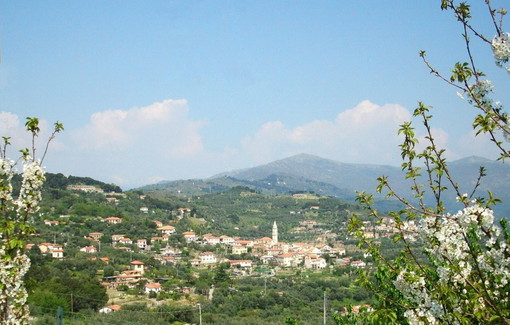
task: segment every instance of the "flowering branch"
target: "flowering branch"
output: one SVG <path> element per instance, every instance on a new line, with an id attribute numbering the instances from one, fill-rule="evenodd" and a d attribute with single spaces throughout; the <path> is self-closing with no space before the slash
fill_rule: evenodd
<path id="1" fill-rule="evenodd" d="M 32 134 L 32 150 L 24 149 L 20 151 L 22 155 L 18 161 L 22 162 L 23 168 L 21 176 L 22 181 L 18 197 L 13 198 L 13 187 L 11 183 L 13 177 L 17 172 L 15 168 L 17 162 L 6 158 L 7 148 L 10 144 L 8 137 L 3 137 L 4 143 L 0 148 L 0 216 L 0 324 L 29 324 L 29 311 L 26 303 L 27 293 L 24 287 L 23 278 L 30 266 L 30 261 L 25 252 L 25 240 L 34 230 L 28 223 L 29 217 L 38 211 L 42 187 L 45 180 L 44 170 L 41 166 L 41 161 L 35 158 L 35 139 L 40 131 L 38 118 L 27 118 L 26 130 Z M 57 122 L 54 130 L 47 143 L 43 158 L 46 154 L 49 144 L 54 138 L 57 133 L 63 130 L 63 125 Z"/>
<path id="2" fill-rule="evenodd" d="M 430 109 L 420 102 L 412 115 L 420 118 L 425 128 L 427 145 L 420 153 L 416 149 L 418 142 L 410 122 L 405 122 L 397 132 L 405 137 L 400 147 L 406 179 L 410 179 L 412 183 L 410 188 L 418 205 L 395 192 L 386 177 L 380 177 L 376 191 L 388 190 L 388 196 L 395 198 L 404 205 L 403 209 L 388 214 L 397 227 L 392 240 L 402 245 L 399 257 L 392 261 L 387 259 L 381 251 L 381 247 L 364 237 L 363 224 L 354 218 L 348 229 L 360 239 L 360 245 L 374 257 L 375 269 L 371 270 L 377 283 L 371 283 L 367 273 L 361 276 L 362 284 L 375 292 L 380 301 L 379 309 L 395 311 L 384 314 L 374 311 L 371 320 L 375 323 L 432 324 L 510 324 L 510 233 L 507 220 L 501 219 L 499 227 L 494 223 L 495 217 L 490 207 L 500 201 L 489 191 L 487 199 L 472 199 L 486 174 L 485 167 L 480 167 L 476 182 L 469 196 L 463 193 L 451 173 L 444 157 L 445 150 L 438 146 L 432 134 Z M 472 53 L 470 34 L 491 46 L 496 64 L 510 73 L 510 33 L 504 33 L 503 18 L 506 14 L 506 9 L 493 10 L 489 0 L 485 0 L 496 35 L 491 41 L 476 30 L 470 23 L 471 15 L 470 5 L 464 2 L 457 4 L 455 0 L 441 0 L 441 10 L 452 10 L 462 27 L 468 62 L 456 63 L 449 78 L 442 75 L 427 61 L 424 50 L 420 52 L 420 56 L 430 72 L 458 90 L 467 97 L 467 102 L 479 111 L 472 124 L 477 134 L 485 133 L 500 151 L 500 159 L 510 158 L 510 151 L 498 137 L 499 130 L 510 143 L 510 123 L 501 103 L 492 101 L 493 86 L 489 80 L 482 80 L 483 73 L 476 68 L 476 61 Z M 447 213 L 442 201 L 443 191 L 452 190 L 465 208 L 454 214 Z M 379 217 L 377 211 L 371 207 L 373 197 L 361 191 L 358 195 L 359 202 L 368 210 L 370 215 Z M 411 235 L 422 243 L 426 261 L 409 241 Z M 423 200 L 427 192 L 434 196 L 434 205 L 428 207 Z M 417 222 L 411 230 L 409 222 Z M 421 174 L 423 169 L 426 177 L 424 182 Z M 443 183 L 449 183 L 448 189 Z"/>

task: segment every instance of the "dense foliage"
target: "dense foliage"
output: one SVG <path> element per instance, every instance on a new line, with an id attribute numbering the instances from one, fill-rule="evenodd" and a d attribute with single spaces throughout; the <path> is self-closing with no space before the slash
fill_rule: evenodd
<path id="1" fill-rule="evenodd" d="M 324 291 L 327 295 L 328 320 L 345 306 L 371 302 L 368 292 L 354 284 L 354 275 L 349 267 L 328 269 L 322 274 L 291 271 L 277 278 L 262 278 L 258 272 L 251 278 L 237 277 L 227 264 L 219 264 L 213 269 L 198 269 L 191 266 L 187 259 L 204 251 L 211 251 L 230 259 L 255 259 L 251 254 L 234 255 L 217 245 L 202 245 L 186 242 L 180 233 L 192 229 L 200 233 L 231 234 L 249 238 L 258 238 L 270 234 L 272 221 L 277 220 L 283 237 L 298 241 L 316 238 L 317 233 L 292 234 L 291 230 L 303 221 L 312 219 L 318 221 L 316 232 L 336 231 L 344 239 L 346 218 L 354 211 L 362 212 L 355 205 L 311 194 L 278 196 L 264 195 L 245 188 L 236 188 L 220 193 L 186 199 L 181 197 L 144 195 L 138 191 L 123 192 L 114 203 L 107 200 L 108 195 L 48 186 L 43 189 L 40 213 L 32 218 L 37 234 L 28 241 L 34 245 L 28 253 L 32 264 L 24 279 L 29 293 L 28 302 L 32 315 L 37 317 L 37 324 L 53 323 L 57 306 L 63 307 L 64 318 L 76 324 L 87 323 L 135 324 L 140 323 L 197 322 L 197 300 L 202 304 L 203 320 L 210 324 L 223 323 L 228 319 L 229 324 L 281 324 L 285 317 L 294 317 L 304 324 L 311 324 L 322 318 Z M 119 287 L 114 294 L 132 297 L 134 302 L 124 305 L 121 311 L 111 314 L 99 314 L 97 310 L 117 300 L 110 297 L 100 283 L 103 279 L 117 275 L 129 268 L 132 260 L 145 262 L 147 279 L 162 283 L 164 291 L 147 296 L 144 290 L 145 280 L 133 288 Z M 134 239 L 160 236 L 155 221 L 175 225 L 177 232 L 165 243 L 151 242 L 151 252 L 140 250 L 134 245 L 128 245 L 132 251 L 116 249 L 111 240 L 112 235 L 121 234 Z M 163 264 L 153 257 L 166 246 L 180 250 L 182 260 L 176 264 Z M 47 243 L 64 244 L 64 259 L 56 259 L 39 251 L 38 245 Z M 94 245 L 99 251 L 91 254 L 80 252 L 81 247 Z M 107 224 L 104 219 L 111 216 L 123 218 L 120 224 Z M 91 232 L 99 232 L 103 235 L 97 243 L 87 238 Z M 182 293 L 181 288 L 193 288 L 194 294 Z M 178 208 L 189 208 L 191 212 L 181 215 Z M 362 258 L 362 252 L 352 253 L 352 258 Z M 140 207 L 149 207 L 149 213 L 141 212 Z M 108 263 L 101 261 L 100 257 L 108 257 Z M 395 250 L 389 242 L 388 252 Z"/>

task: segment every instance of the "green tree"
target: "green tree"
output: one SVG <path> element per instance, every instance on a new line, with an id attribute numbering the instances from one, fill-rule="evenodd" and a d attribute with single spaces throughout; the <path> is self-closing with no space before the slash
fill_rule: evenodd
<path id="1" fill-rule="evenodd" d="M 292 317 L 289 317 L 285 318 L 285 324 L 288 325 L 297 325 L 301 324 L 294 318 Z"/>
<path id="2" fill-rule="evenodd" d="M 215 270 L 214 274 L 214 278 L 213 281 L 215 285 L 228 285 L 231 283 L 231 279 L 227 271 L 230 267 L 230 263 L 221 263 Z"/>
<path id="3" fill-rule="evenodd" d="M 69 304 L 68 300 L 66 300 L 64 296 L 59 296 L 55 293 L 44 289 L 43 288 L 39 288 L 29 295 L 29 300 L 28 298 L 29 305 L 33 308 L 45 310 L 56 310 L 57 307 L 62 307 L 66 310 L 69 310 Z"/>

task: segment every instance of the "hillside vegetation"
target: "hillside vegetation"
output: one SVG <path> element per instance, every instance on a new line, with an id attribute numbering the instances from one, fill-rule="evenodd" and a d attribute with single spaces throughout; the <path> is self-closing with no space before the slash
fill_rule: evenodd
<path id="1" fill-rule="evenodd" d="M 114 186 L 86 178 L 68 178 L 59 174 L 48 174 L 48 180 L 44 189 L 40 212 L 33 222 L 38 234 L 30 239 L 28 253 L 33 263 L 26 277 L 31 312 L 38 324 L 53 323 L 57 306 L 63 307 L 66 319 L 76 324 L 104 323 L 127 324 L 167 324 L 171 322 L 198 322 L 196 303 L 201 303 L 204 321 L 211 324 L 281 324 L 287 316 L 301 320 L 301 324 L 315 324 L 322 319 L 324 292 L 328 294 L 328 313 L 332 314 L 350 304 L 370 303 L 371 299 L 364 290 L 355 285 L 353 268 L 337 265 L 333 256 L 326 256 L 328 265 L 323 271 L 306 270 L 302 266 L 283 268 L 275 264 L 255 265 L 248 271 L 232 267 L 221 260 L 248 260 L 256 262 L 260 254 L 254 250 L 238 255 L 232 253 L 228 246 L 187 242 L 182 234 L 191 230 L 201 238 L 206 234 L 250 240 L 271 236 L 272 224 L 277 221 L 281 241 L 319 243 L 335 245 L 344 244 L 339 238 L 346 239 L 346 221 L 354 213 L 361 213 L 357 205 L 312 193 L 297 193 L 285 195 L 262 194 L 248 187 L 236 187 L 207 195 L 177 196 L 161 191 L 122 191 Z M 146 271 L 143 278 L 132 284 L 111 287 L 107 282 L 129 271 L 134 260 L 144 264 Z M 213 252 L 220 259 L 218 263 L 208 266 L 194 267 L 191 261 L 205 252 Z M 163 242 L 157 223 L 174 226 L 176 231 Z M 112 304 L 121 304 L 122 310 L 113 314 L 99 314 L 99 309 Z M 164 289 L 159 293 L 146 294 L 146 283 L 160 283 Z M 177 252 L 171 263 L 163 262 L 163 250 L 171 249 Z M 132 244 L 113 243 L 112 237 L 121 235 L 132 240 Z M 349 252 L 349 260 L 362 258 L 362 254 L 353 247 Z M 68 187 L 73 184 L 92 185 L 99 191 L 88 188 L 73 190 Z M 145 250 L 137 245 L 138 239 L 146 239 L 148 246 Z M 110 217 L 118 218 L 123 222 L 113 224 L 106 221 Z M 313 228 L 302 227 L 303 222 L 314 222 Z M 58 257 L 58 250 L 63 251 L 63 257 Z M 354 242 L 345 241 L 347 247 Z"/>
<path id="2" fill-rule="evenodd" d="M 391 180 L 394 190 L 406 197 L 412 198 L 414 194 L 409 191 L 410 185 L 400 167 L 379 165 L 351 164 L 343 163 L 307 154 L 301 154 L 252 168 L 222 173 L 207 179 L 169 181 L 145 186 L 139 189 L 146 191 L 169 193 L 173 195 L 201 195 L 219 192 L 238 186 L 243 186 L 264 194 L 275 195 L 285 195 L 302 192 L 334 197 L 344 201 L 355 202 L 356 192 L 362 191 L 375 194 L 376 203 L 375 207 L 382 211 L 391 211 L 403 207 L 396 202 L 385 197 L 385 193 L 378 194 L 374 192 L 377 185 L 377 177 L 386 176 Z M 478 157 L 470 157 L 449 163 L 451 175 L 459 182 L 459 187 L 461 191 L 470 193 L 476 183 L 479 169 L 484 166 L 487 174 L 483 179 L 475 196 L 487 198 L 489 189 L 497 197 L 502 199 L 503 203 L 494 207 L 498 215 L 510 215 L 510 194 L 507 190 L 507 185 L 510 181 L 510 166 L 499 161 L 494 161 Z M 451 212 L 457 211 L 461 207 L 456 200 L 457 194 L 450 189 L 443 192 L 444 206 Z M 429 195 L 424 198 L 427 203 L 433 203 L 433 197 Z"/>

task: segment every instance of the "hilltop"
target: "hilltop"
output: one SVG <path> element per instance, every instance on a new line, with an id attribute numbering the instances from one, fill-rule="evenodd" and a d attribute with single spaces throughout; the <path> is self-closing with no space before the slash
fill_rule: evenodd
<path id="1" fill-rule="evenodd" d="M 334 197 L 344 201 L 355 202 L 356 191 L 364 191 L 374 194 L 377 183 L 377 176 L 387 176 L 395 190 L 406 197 L 413 197 L 413 193 L 409 192 L 409 182 L 405 180 L 404 174 L 400 167 L 381 165 L 344 163 L 307 154 L 299 154 L 290 157 L 255 167 L 221 173 L 205 179 L 166 181 L 141 187 L 140 190 L 152 193 L 156 192 L 187 196 L 210 194 L 223 191 L 238 186 L 244 186 L 264 194 L 277 195 L 295 193 L 315 193 L 320 195 Z M 510 193 L 507 189 L 510 182 L 510 166 L 498 161 L 494 161 L 479 157 L 469 157 L 449 162 L 451 173 L 457 182 L 462 193 L 471 193 L 476 182 L 480 166 L 485 166 L 487 176 L 483 178 L 475 197 L 487 197 L 487 191 L 491 190 L 495 196 L 502 199 L 503 203 L 494 209 L 503 215 L 510 215 Z M 454 211 L 460 207 L 456 202 L 457 194 L 450 190 L 444 193 L 443 198 L 448 209 Z M 376 197 L 378 209 L 387 210 L 398 208 L 398 203 L 385 199 L 384 193 Z M 427 202 L 432 203 L 432 197 L 426 197 Z M 449 188 L 453 187 L 449 184 L 444 183 Z"/>

